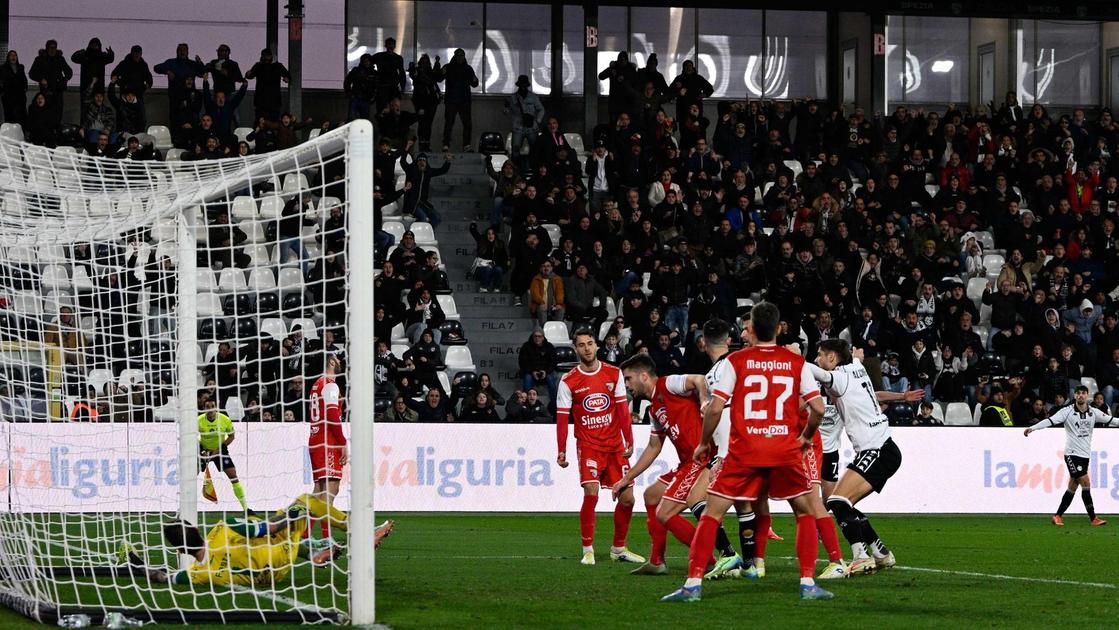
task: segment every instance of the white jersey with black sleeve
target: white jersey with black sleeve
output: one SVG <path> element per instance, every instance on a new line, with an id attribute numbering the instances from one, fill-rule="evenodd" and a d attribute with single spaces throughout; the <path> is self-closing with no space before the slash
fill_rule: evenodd
<path id="1" fill-rule="evenodd" d="M 731 422 L 730 421 L 730 406 L 728 403 L 724 408 L 718 424 L 713 435 L 713 438 L 717 446 L 717 456 L 721 458 L 725 457 L 729 447 Z M 718 381 L 728 353 L 714 362 L 713 366 L 709 370 L 705 375 L 706 384 L 709 392 L 714 392 Z"/>
<path id="2" fill-rule="evenodd" d="M 827 371 L 811 363 L 807 364 L 814 377 L 824 388 L 825 392 L 838 410 L 842 424 L 856 452 L 871 449 L 879 449 L 892 436 L 886 415 L 882 413 L 873 385 L 862 363 L 856 358 L 851 363 L 839 366 L 835 370 Z"/>
<path id="3" fill-rule="evenodd" d="M 1035 430 L 1064 425 L 1066 437 L 1065 454 L 1085 458 L 1090 458 L 1091 452 L 1091 443 L 1094 427 L 1100 425 L 1111 427 L 1119 427 L 1119 418 L 1115 418 L 1105 412 L 1090 406 L 1084 411 L 1078 410 L 1076 404 L 1071 404 L 1055 411 L 1049 418 L 1041 420 L 1029 428 Z"/>

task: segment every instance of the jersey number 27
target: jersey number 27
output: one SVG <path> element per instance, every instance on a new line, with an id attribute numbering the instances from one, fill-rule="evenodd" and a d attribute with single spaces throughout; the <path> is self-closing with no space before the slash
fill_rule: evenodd
<path id="1" fill-rule="evenodd" d="M 742 383 L 747 391 L 744 397 L 744 415 L 746 420 L 784 420 L 784 404 L 793 395 L 794 379 L 788 376 L 766 376 L 756 374 L 747 376 Z M 775 393 L 775 418 L 767 418 L 766 402 L 770 398 L 771 388 Z M 755 405 L 759 406 L 756 410 Z"/>

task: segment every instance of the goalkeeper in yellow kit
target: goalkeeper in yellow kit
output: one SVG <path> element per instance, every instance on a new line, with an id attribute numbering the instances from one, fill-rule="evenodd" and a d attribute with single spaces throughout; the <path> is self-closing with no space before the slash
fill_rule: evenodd
<path id="1" fill-rule="evenodd" d="M 195 558 L 188 569 L 170 574 L 160 569 L 148 569 L 130 544 L 122 544 L 119 553 L 119 561 L 135 572 L 146 572 L 148 579 L 157 582 L 172 582 L 176 584 L 251 585 L 271 585 L 286 578 L 296 558 L 307 558 L 317 565 L 324 564 L 341 553 L 343 549 L 329 540 L 316 541 L 306 537 L 312 519 L 327 519 L 332 527 L 347 530 L 348 515 L 310 494 L 302 494 L 286 509 L 277 511 L 265 520 L 227 518 L 225 522 L 214 525 L 204 539 L 198 527 L 182 519 L 164 524 L 163 535 L 166 546 Z M 375 546 L 392 531 L 394 521 L 387 521 L 376 529 Z"/>

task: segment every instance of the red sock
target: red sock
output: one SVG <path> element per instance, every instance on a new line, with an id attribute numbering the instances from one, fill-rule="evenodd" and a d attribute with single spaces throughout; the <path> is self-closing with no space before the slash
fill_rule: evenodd
<path id="1" fill-rule="evenodd" d="M 814 573 L 818 547 L 818 535 L 816 518 L 810 515 L 802 515 L 797 518 L 796 537 L 796 550 L 800 568 L 801 577 L 813 577 Z"/>
<path id="2" fill-rule="evenodd" d="M 330 526 L 329 519 L 323 517 L 320 521 L 320 530 L 323 538 L 330 538 Z"/>
<path id="3" fill-rule="evenodd" d="M 690 546 L 694 538 L 697 528 L 679 514 L 678 514 L 669 519 L 665 524 L 665 528 L 672 533 L 674 537 L 686 546 Z"/>
<path id="4" fill-rule="evenodd" d="M 766 548 L 768 541 L 768 536 L 772 523 L 772 518 L 771 514 L 757 514 L 757 525 L 755 529 L 755 556 L 764 560 L 766 555 Z"/>
<path id="5" fill-rule="evenodd" d="M 651 564 L 663 564 L 666 545 L 667 533 L 664 526 L 656 519 L 657 504 L 646 505 L 647 513 L 647 526 L 652 542 L 652 548 L 649 560 Z"/>
<path id="6" fill-rule="evenodd" d="M 584 495 L 583 502 L 580 511 L 580 525 L 582 540 L 583 547 L 591 546 L 593 542 L 595 525 L 595 510 L 598 500 L 598 495 Z"/>
<path id="7" fill-rule="evenodd" d="M 830 516 L 816 518 L 817 527 L 824 546 L 831 562 L 839 562 L 842 558 L 842 553 L 838 539 L 835 523 Z"/>
<path id="8" fill-rule="evenodd" d="M 625 505 L 619 502 L 616 507 L 614 513 L 614 535 L 613 546 L 617 548 L 624 548 L 630 525 L 632 519 L 633 505 Z"/>
<path id="9" fill-rule="evenodd" d="M 702 579 L 711 560 L 717 531 L 720 524 L 719 520 L 705 514 L 700 520 L 695 532 L 689 554 L 689 578 L 698 578 Z"/>

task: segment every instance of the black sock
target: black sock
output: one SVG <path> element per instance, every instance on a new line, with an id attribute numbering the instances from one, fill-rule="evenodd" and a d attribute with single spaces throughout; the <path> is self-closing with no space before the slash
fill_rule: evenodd
<path id="1" fill-rule="evenodd" d="M 871 525 L 868 519 L 863 515 L 858 520 L 863 533 L 864 540 L 876 553 L 875 555 L 885 556 L 889 554 L 890 552 Z"/>
<path id="2" fill-rule="evenodd" d="M 1063 515 L 1070 505 L 1074 497 L 1074 492 L 1066 490 L 1062 497 L 1058 510 L 1056 514 L 1059 516 Z"/>
<path id="3" fill-rule="evenodd" d="M 1088 518 L 1094 520 L 1096 516 L 1093 499 L 1092 499 L 1089 487 L 1084 487 L 1081 492 L 1082 499 L 1088 515 Z"/>
<path id="4" fill-rule="evenodd" d="M 833 498 L 829 498 L 826 504 L 827 508 L 833 513 L 840 528 L 849 544 L 853 545 L 867 542 L 864 538 L 863 528 L 853 506 L 844 499 Z"/>
<path id="5" fill-rule="evenodd" d="M 755 530 L 756 518 L 753 512 L 737 513 L 739 528 L 739 541 L 742 552 L 742 556 L 745 561 L 749 561 L 753 560 L 756 554 L 755 549 Z"/>
<path id="6" fill-rule="evenodd" d="M 716 533 L 715 548 L 718 549 L 723 557 L 727 557 L 735 555 L 735 551 L 729 540 L 724 528 L 721 524 Z M 704 512 L 706 507 L 706 501 L 700 501 L 690 508 L 693 515 L 698 523 Z"/>

